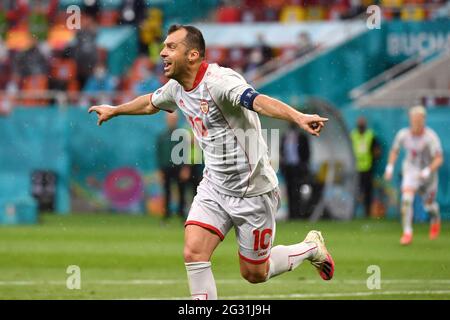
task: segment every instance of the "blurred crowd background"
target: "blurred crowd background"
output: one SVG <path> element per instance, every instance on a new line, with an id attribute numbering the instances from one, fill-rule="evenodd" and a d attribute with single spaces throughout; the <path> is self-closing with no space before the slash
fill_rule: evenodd
<path id="1" fill-rule="evenodd" d="M 159 135 L 167 130 L 165 115 L 159 114 L 153 119 L 120 119 L 97 129 L 94 119 L 86 114 L 86 108 L 96 103 L 119 104 L 155 90 L 166 82 L 159 54 L 168 26 L 174 23 L 194 24 L 203 31 L 207 44 L 207 61 L 235 69 L 262 93 L 267 93 L 305 111 L 318 112 L 333 119 L 320 142 L 310 140 L 307 181 L 288 181 L 289 169 L 286 165 L 280 174 L 283 188 L 293 188 L 305 212 L 299 216 L 306 218 L 326 217 L 348 219 L 358 215 L 357 174 L 350 133 L 361 115 L 375 133 L 380 149 L 374 169 L 374 195 L 367 215 L 380 216 L 397 214 L 398 196 L 395 183 L 390 187 L 376 177 L 384 167 L 389 146 L 396 131 L 407 124 L 406 108 L 414 104 L 422 104 L 429 108 L 429 123 L 444 139 L 449 135 L 447 122 L 450 117 L 450 76 L 448 52 L 450 45 L 450 4 L 444 0 L 179 0 L 0 0 L 0 216 L 12 208 L 30 208 L 43 206 L 43 191 L 48 189 L 51 205 L 42 210 L 54 210 L 60 213 L 97 211 L 144 212 L 163 215 L 180 209 L 165 203 L 161 174 L 157 157 Z M 450 208 L 449 165 L 441 169 L 440 199 L 445 210 Z M 280 129 L 283 143 L 291 141 L 287 124 L 262 118 L 264 128 Z M 367 20 L 373 15 L 366 10 L 374 4 L 379 8 L 380 28 L 371 28 Z M 288 207 L 300 204 L 284 203 L 279 217 L 288 216 Z M 71 27 L 77 23 L 78 8 L 80 13 L 79 27 Z M 447 156 L 450 148 L 445 140 L 444 149 Z M 188 127 L 181 117 L 178 125 Z M 286 161 L 281 152 L 279 161 Z M 37 202 L 28 200 L 31 194 Z"/>
<path id="2" fill-rule="evenodd" d="M 296 24 L 306 22 L 320 22 L 366 18 L 366 8 L 374 3 L 381 6 L 383 20 L 421 21 L 436 18 L 445 13 L 445 0 L 394 0 L 380 1 L 358 0 L 247 0 L 162 1 L 136 0 L 81 0 L 77 1 L 63 0 L 1 0 L 0 6 L 0 103 L 2 111 L 6 113 L 13 104 L 31 106 L 67 103 L 83 105 L 97 102 L 121 103 L 133 96 L 154 90 L 164 83 L 159 53 L 164 36 L 165 27 L 172 22 L 189 22 L 216 23 L 221 25 L 266 23 Z M 307 31 L 293 35 L 295 42 L 274 47 L 266 41 L 264 33 L 257 34 L 253 45 L 240 46 L 235 44 L 220 46 L 208 46 L 207 59 L 244 73 L 250 80 L 255 80 L 289 62 L 320 47 L 321 43 L 315 42 Z M 82 10 L 81 29 L 68 29 L 67 22 L 71 15 L 67 11 L 70 5 L 77 5 Z M 127 47 L 127 52 L 116 58 L 113 46 L 117 42 L 123 42 L 118 45 Z M 118 38 L 136 38 L 132 44 Z M 132 30 L 126 28 L 120 31 L 116 27 L 129 26 Z M 193 3 L 197 10 L 189 10 Z"/>

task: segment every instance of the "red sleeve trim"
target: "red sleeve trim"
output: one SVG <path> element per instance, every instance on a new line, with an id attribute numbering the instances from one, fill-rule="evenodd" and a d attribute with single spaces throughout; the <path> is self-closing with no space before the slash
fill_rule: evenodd
<path id="1" fill-rule="evenodd" d="M 151 105 L 155 108 L 159 110 L 160 110 L 167 112 L 172 113 L 175 111 L 163 109 L 158 107 L 152 103 L 152 97 L 153 93 L 151 93 L 149 98 L 150 100 Z"/>
<path id="2" fill-rule="evenodd" d="M 225 237 L 224 236 L 220 230 L 213 226 L 212 225 L 197 221 L 193 220 L 189 220 L 185 222 L 185 227 L 188 225 L 196 225 L 212 231 L 218 235 L 222 241 L 223 241 Z"/>
<path id="3" fill-rule="evenodd" d="M 252 264 L 262 264 L 266 262 L 270 257 L 270 255 L 269 254 L 266 258 L 259 260 L 255 260 L 248 258 L 244 256 L 239 252 L 238 253 L 240 258 L 243 260 Z"/>

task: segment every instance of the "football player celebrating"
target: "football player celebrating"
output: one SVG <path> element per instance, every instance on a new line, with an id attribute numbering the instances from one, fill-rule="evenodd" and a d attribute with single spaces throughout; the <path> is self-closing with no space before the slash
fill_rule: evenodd
<path id="1" fill-rule="evenodd" d="M 99 125 L 118 115 L 150 115 L 162 110 L 173 113 L 178 107 L 190 122 L 197 140 L 204 153 L 205 167 L 202 180 L 198 188 L 185 224 L 184 258 L 192 299 L 217 299 L 217 291 L 210 260 L 213 252 L 231 228 L 235 229 L 237 239 L 241 275 L 251 283 L 259 283 L 297 267 L 305 260 L 309 260 L 324 280 L 332 279 L 334 271 L 334 262 L 326 247 L 321 232 L 311 230 L 302 242 L 287 246 L 279 245 L 272 248 L 275 232 L 275 214 L 280 205 L 280 198 L 277 177 L 269 162 L 268 151 L 263 137 L 258 114 L 293 122 L 314 136 L 319 136 L 321 130 L 328 119 L 315 115 L 304 114 L 280 101 L 257 92 L 236 71 L 205 62 L 205 43 L 201 31 L 192 26 L 172 25 L 169 30 L 160 55 L 163 59 L 165 76 L 171 79 L 154 93 L 141 96 L 132 101 L 119 106 L 92 106 L 88 112 L 97 112 Z M 239 130 L 256 132 L 250 144 L 259 146 L 262 151 L 256 154 L 252 153 L 246 139 L 237 133 Z"/>

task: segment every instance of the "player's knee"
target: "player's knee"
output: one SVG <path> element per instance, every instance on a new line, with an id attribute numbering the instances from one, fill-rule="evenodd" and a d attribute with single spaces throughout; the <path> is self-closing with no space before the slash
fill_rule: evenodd
<path id="1" fill-rule="evenodd" d="M 206 257 L 205 253 L 198 249 L 198 248 L 187 246 L 185 246 L 184 249 L 184 261 L 187 263 L 192 262 L 196 262 L 207 261 L 208 259 L 208 257 Z"/>
<path id="2" fill-rule="evenodd" d="M 408 211 L 412 206 L 412 202 L 402 200 L 401 205 L 401 213 L 404 214 L 408 212 Z"/>
<path id="3" fill-rule="evenodd" d="M 404 193 L 402 196 L 402 198 L 401 203 L 403 207 L 407 207 L 412 205 L 414 198 L 414 194 L 408 193 Z"/>
<path id="4" fill-rule="evenodd" d="M 245 279 L 250 283 L 255 284 L 265 282 L 267 279 L 267 272 L 262 271 L 258 270 L 241 270 L 241 274 L 244 279 Z"/>
<path id="5" fill-rule="evenodd" d="M 431 202 L 426 202 L 424 206 L 424 209 L 428 212 L 438 212 L 439 210 L 439 206 L 437 202 L 433 201 Z"/>

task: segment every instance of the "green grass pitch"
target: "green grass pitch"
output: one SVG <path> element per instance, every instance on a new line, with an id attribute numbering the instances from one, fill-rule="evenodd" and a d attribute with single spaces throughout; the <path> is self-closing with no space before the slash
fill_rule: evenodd
<path id="1" fill-rule="evenodd" d="M 181 299 L 189 297 L 188 288 L 182 255 L 183 249 L 183 224 L 174 217 L 166 226 L 161 226 L 158 218 L 147 216 L 135 216 L 112 214 L 75 214 L 68 216 L 58 216 L 47 214 L 42 216 L 40 224 L 33 226 L 0 226 L 0 299 Z M 295 270 L 272 279 L 266 283 L 254 285 L 248 283 L 240 277 L 236 242 L 234 232 L 230 232 L 214 254 L 212 261 L 219 297 L 223 299 L 450 299 L 450 222 L 443 223 L 441 237 L 434 241 L 428 240 L 428 224 L 416 224 L 413 245 L 406 247 L 399 246 L 400 226 L 399 221 L 385 220 L 356 220 L 348 222 L 324 221 L 313 224 L 306 222 L 278 222 L 275 244 L 289 244 L 301 241 L 310 229 L 322 230 L 327 245 L 336 263 L 335 278 L 329 282 L 323 281 L 308 261 Z M 78 265 L 81 271 L 81 290 L 69 290 L 66 286 L 66 281 L 69 276 L 66 272 L 69 265 Z M 366 271 L 371 264 L 380 267 L 381 289 L 368 289 L 367 280 L 371 275 Z"/>

